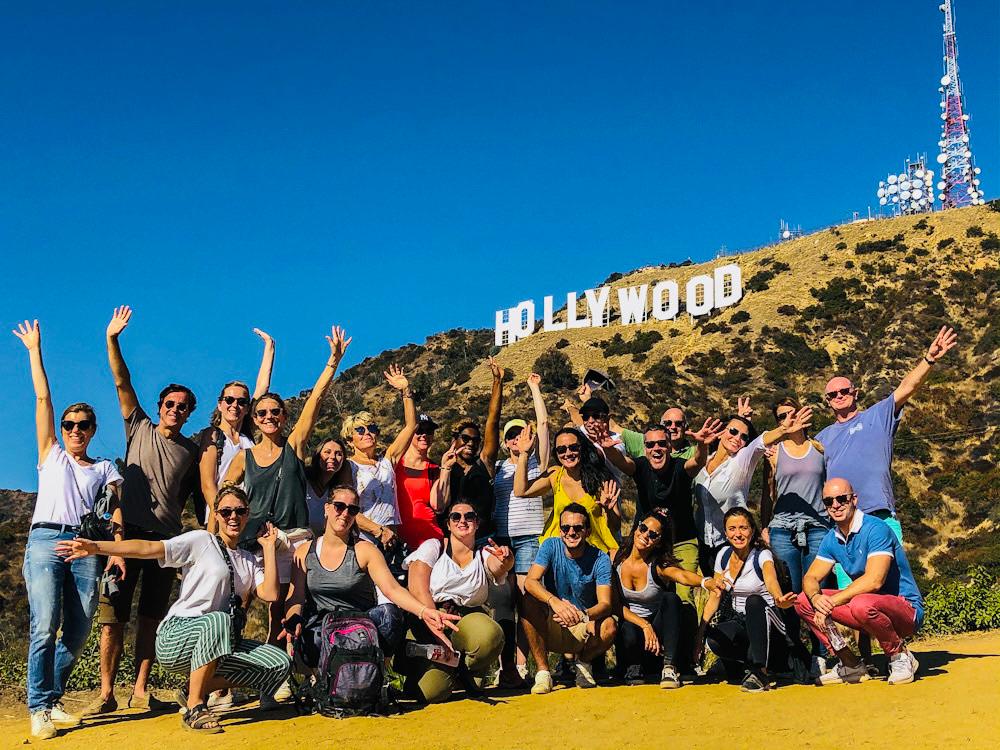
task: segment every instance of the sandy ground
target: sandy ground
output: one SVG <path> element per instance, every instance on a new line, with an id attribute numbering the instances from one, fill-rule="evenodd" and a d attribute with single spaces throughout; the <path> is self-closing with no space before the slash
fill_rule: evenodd
<path id="1" fill-rule="evenodd" d="M 558 689 L 548 696 L 514 695 L 489 692 L 490 704 L 465 700 L 413 710 L 387 718 L 333 720 L 315 716 L 299 717 L 291 710 L 259 715 L 252 709 L 238 709 L 225 715 L 223 735 L 201 736 L 182 730 L 177 714 L 146 715 L 123 711 L 64 732 L 45 746 L 77 750 L 181 747 L 192 750 L 202 748 L 319 747 L 346 750 L 482 747 L 524 749 L 711 747 L 727 749 L 828 748 L 960 748 L 967 750 L 998 747 L 1000 738 L 1000 631 L 919 642 L 913 649 L 921 661 L 920 678 L 912 685 L 892 687 L 881 681 L 824 688 L 787 686 L 766 694 L 746 695 L 735 686 L 721 684 L 689 685 L 672 692 L 655 686 Z M 8 707 L 0 715 L 0 748 L 26 745 L 28 722 L 24 715 Z"/>

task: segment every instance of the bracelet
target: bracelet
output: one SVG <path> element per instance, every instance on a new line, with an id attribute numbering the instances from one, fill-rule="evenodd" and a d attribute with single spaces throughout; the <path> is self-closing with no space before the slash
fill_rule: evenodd
<path id="1" fill-rule="evenodd" d="M 412 391 L 408 388 L 407 388 L 402 391 L 402 398 L 407 399 L 412 399 L 413 395 Z"/>
<path id="2" fill-rule="evenodd" d="M 550 595 L 550 597 L 546 600 L 546 604 L 551 610 L 551 602 L 555 597 L 556 599 L 555 595 Z"/>
<path id="3" fill-rule="evenodd" d="M 334 363 L 327 362 L 326 367 L 333 369 L 336 369 L 339 363 L 336 362 Z"/>
<path id="4" fill-rule="evenodd" d="M 700 585 L 702 589 L 706 590 L 707 591 L 708 590 L 705 584 L 706 580 L 707 581 L 711 579 L 708 577 L 703 577 Z"/>
<path id="5" fill-rule="evenodd" d="M 929 358 L 925 355 L 923 358 L 926 363 L 930 366 L 933 366 L 936 362 L 936 360 L 933 360 Z"/>
<path id="6" fill-rule="evenodd" d="M 418 619 L 422 619 L 424 612 L 428 609 L 427 605 L 424 605 L 421 609 L 418 614 Z"/>

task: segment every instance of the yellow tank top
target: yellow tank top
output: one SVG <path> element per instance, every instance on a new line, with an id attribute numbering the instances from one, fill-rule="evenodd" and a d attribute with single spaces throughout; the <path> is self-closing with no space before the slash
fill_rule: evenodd
<path id="1" fill-rule="evenodd" d="M 591 495 L 587 494 L 575 501 L 587 509 L 590 520 L 590 534 L 587 541 L 592 545 L 605 552 L 610 552 L 617 549 L 621 545 L 613 534 L 608 524 L 606 510 L 603 506 L 599 505 Z M 569 498 L 562 486 L 562 480 L 566 470 L 560 466 L 553 476 L 553 498 L 554 504 L 553 511 L 539 540 L 560 536 L 559 518 L 564 508 L 574 501 Z"/>

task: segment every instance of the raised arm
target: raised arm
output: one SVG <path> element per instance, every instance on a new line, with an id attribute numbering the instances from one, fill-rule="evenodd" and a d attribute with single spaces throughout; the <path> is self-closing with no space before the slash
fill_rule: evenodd
<path id="1" fill-rule="evenodd" d="M 686 434 L 696 446 L 695 454 L 685 462 L 685 470 L 689 476 L 694 477 L 707 463 L 710 445 L 722 434 L 723 424 L 720 420 L 710 418 L 705 420 L 703 427 L 697 431 L 686 430 Z"/>
<path id="2" fill-rule="evenodd" d="M 51 448 L 56 442 L 56 435 L 50 390 L 42 359 L 40 326 L 37 320 L 30 322 L 26 320 L 12 331 L 28 350 L 32 381 L 36 397 L 35 418 L 39 466 L 44 463 Z"/>
<path id="3" fill-rule="evenodd" d="M 599 439 L 598 444 L 602 451 L 605 458 L 620 471 L 629 476 L 634 476 L 636 469 L 635 461 L 616 447 L 622 442 L 608 434 L 606 434 Z"/>
<path id="4" fill-rule="evenodd" d="M 539 470 L 544 471 L 548 466 L 551 454 L 550 434 L 547 411 L 540 388 L 541 382 L 541 375 L 532 372 L 527 379 L 528 388 L 531 394 L 538 440 L 537 445 Z"/>
<path id="5" fill-rule="evenodd" d="M 306 447 L 316 422 L 322 400 L 350 343 L 353 338 L 345 338 L 345 331 L 338 326 L 332 326 L 332 336 L 326 337 L 330 347 L 330 357 L 314 386 L 291 433 L 288 438 L 288 442 L 300 459 L 304 461 L 306 457 Z"/>
<path id="6" fill-rule="evenodd" d="M 214 511 L 216 498 L 218 493 L 217 471 L 218 463 L 218 449 L 213 437 L 214 429 L 210 428 L 203 433 L 199 463 L 199 476 L 201 490 L 206 502 L 207 514 L 206 529 L 212 533 L 216 532 L 217 522 Z"/>
<path id="7" fill-rule="evenodd" d="M 417 428 L 417 414 L 412 391 L 409 386 L 409 382 L 401 368 L 395 365 L 391 365 L 383 374 L 389 385 L 401 393 L 404 407 L 404 426 L 393 442 L 387 448 L 386 455 L 393 466 L 398 462 L 408 448 Z"/>
<path id="8" fill-rule="evenodd" d="M 492 479 L 499 450 L 499 425 L 503 399 L 502 386 L 504 373 L 503 369 L 491 356 L 488 361 L 492 376 L 491 398 L 489 403 L 483 439 L 483 446 L 480 457 Z"/>
<path id="9" fill-rule="evenodd" d="M 275 344 L 273 339 L 270 335 L 258 328 L 254 328 L 253 332 L 263 340 L 264 344 L 264 348 L 252 398 L 257 398 L 270 390 L 270 385 L 273 368 L 275 352 Z"/>
<path id="10" fill-rule="evenodd" d="M 774 444 L 785 438 L 787 435 L 792 434 L 800 430 L 807 430 L 811 423 L 813 413 L 811 407 L 806 407 L 802 408 L 795 414 L 791 423 L 787 425 L 783 423 L 774 429 L 768 431 L 763 434 L 763 441 L 765 446 L 769 446 Z"/>
<path id="11" fill-rule="evenodd" d="M 896 414 L 898 414 L 905 404 L 919 388 L 938 359 L 955 346 L 957 342 L 957 335 L 951 327 L 943 325 L 921 361 L 906 375 L 893 393 Z"/>
<path id="12" fill-rule="evenodd" d="M 552 469 L 547 470 L 529 484 L 528 473 L 528 464 L 530 452 L 534 437 L 530 423 L 518 436 L 516 444 L 519 453 L 514 476 L 513 491 L 516 497 L 528 498 L 544 496 L 551 491 L 551 481 Z"/>
<path id="13" fill-rule="evenodd" d="M 429 501 L 432 510 L 439 513 L 445 510 L 451 501 L 451 473 L 457 460 L 456 444 L 454 440 L 449 448 L 442 457 L 438 476 L 434 481 L 430 490 Z"/>
<path id="14" fill-rule="evenodd" d="M 127 306 L 116 307 L 106 330 L 106 341 L 110 368 L 116 388 L 122 417 L 127 420 L 139 405 L 137 397 L 131 381 L 131 376 L 120 347 L 119 337 L 129 323 L 132 313 L 131 307 Z"/>

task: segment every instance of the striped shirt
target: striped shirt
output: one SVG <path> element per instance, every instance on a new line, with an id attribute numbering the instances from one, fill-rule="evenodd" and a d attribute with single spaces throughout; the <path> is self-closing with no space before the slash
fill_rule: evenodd
<path id="1" fill-rule="evenodd" d="M 509 459 L 497 462 L 493 485 L 495 502 L 494 517 L 498 535 L 510 537 L 533 535 L 540 535 L 544 529 L 543 501 L 541 497 L 535 498 L 523 498 L 514 496 L 513 490 L 516 462 Z M 536 454 L 532 454 L 528 461 L 528 477 L 529 483 L 539 477 L 541 473 Z"/>

